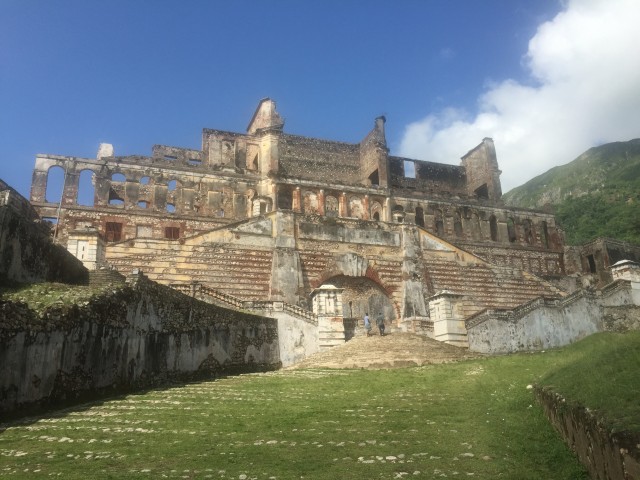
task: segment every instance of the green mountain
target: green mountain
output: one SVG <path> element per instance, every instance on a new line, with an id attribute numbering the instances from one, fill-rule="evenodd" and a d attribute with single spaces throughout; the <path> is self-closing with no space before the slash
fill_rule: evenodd
<path id="1" fill-rule="evenodd" d="M 556 219 L 565 231 L 567 243 L 575 245 L 587 242 L 599 236 L 610 237 L 634 243 L 640 244 L 640 138 L 624 142 L 616 142 L 602 145 L 590 149 L 568 164 L 556 167 L 503 195 L 503 199 L 506 205 L 526 208 L 541 209 L 550 209 L 556 214 Z"/>

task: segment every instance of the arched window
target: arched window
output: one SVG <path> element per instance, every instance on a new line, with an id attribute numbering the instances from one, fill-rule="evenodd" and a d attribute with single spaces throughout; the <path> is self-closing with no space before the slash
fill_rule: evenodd
<path id="1" fill-rule="evenodd" d="M 124 174 L 120 173 L 113 173 L 111 177 L 111 181 L 114 182 L 125 182 L 126 180 L 126 178 Z"/>
<path id="2" fill-rule="evenodd" d="M 53 166 L 48 170 L 47 177 L 47 181 L 45 195 L 45 201 L 51 203 L 59 203 L 62 197 L 64 185 L 64 178 L 65 176 L 63 167 L 57 166 Z"/>
<path id="3" fill-rule="evenodd" d="M 454 212 L 454 231 L 456 236 L 458 237 L 462 237 L 463 235 L 463 228 L 461 220 L 461 215 L 459 211 Z"/>
<path id="4" fill-rule="evenodd" d="M 415 212 L 415 224 L 422 227 L 425 227 L 424 216 L 424 212 L 422 207 L 416 207 Z"/>
<path id="5" fill-rule="evenodd" d="M 168 190 L 171 191 L 175 190 L 177 186 L 177 182 L 176 180 L 172 180 L 168 182 Z"/>
<path id="6" fill-rule="evenodd" d="M 166 208 L 168 213 L 175 213 L 176 209 L 174 204 L 168 203 L 167 202 Z"/>
<path id="7" fill-rule="evenodd" d="M 325 201 L 325 215 L 329 217 L 338 217 L 338 212 L 339 204 L 337 198 L 333 196 L 326 196 Z"/>
<path id="8" fill-rule="evenodd" d="M 507 229 L 509 241 L 510 243 L 516 242 L 517 238 L 514 220 L 510 217 L 507 220 Z"/>
<path id="9" fill-rule="evenodd" d="M 145 185 L 149 184 L 150 180 L 150 177 L 146 176 L 144 176 L 140 179 L 140 183 L 144 185 Z"/>
<path id="10" fill-rule="evenodd" d="M 498 232 L 496 216 L 492 215 L 490 217 L 490 232 L 491 240 L 493 241 L 497 241 L 498 237 Z"/>
<path id="11" fill-rule="evenodd" d="M 94 182 L 94 172 L 90 170 L 82 170 L 79 177 L 78 189 L 78 193 L 76 201 L 77 205 L 88 206 L 94 206 L 95 193 Z"/>

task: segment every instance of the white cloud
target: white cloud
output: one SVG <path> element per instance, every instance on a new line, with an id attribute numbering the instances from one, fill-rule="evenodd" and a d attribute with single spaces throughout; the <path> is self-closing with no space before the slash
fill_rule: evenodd
<path id="1" fill-rule="evenodd" d="M 507 191 L 556 165 L 567 163 L 585 150 L 600 143 L 640 137 L 640 14 L 640 0 L 572 0 L 554 19 L 541 25 L 530 42 L 525 62 L 534 86 L 528 86 L 509 79 L 490 87 L 478 100 L 478 111 L 472 116 L 451 107 L 407 126 L 400 147 L 400 155 L 446 163 L 458 163 L 460 157 L 487 136 L 494 139 L 502 174 L 503 191 Z"/>

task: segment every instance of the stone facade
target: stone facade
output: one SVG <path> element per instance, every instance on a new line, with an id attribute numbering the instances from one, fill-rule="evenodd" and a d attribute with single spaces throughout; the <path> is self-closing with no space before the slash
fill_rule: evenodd
<path id="1" fill-rule="evenodd" d="M 563 237 L 551 214 L 505 207 L 501 201 L 500 172 L 492 139 L 487 138 L 463 156 L 459 165 L 444 165 L 389 155 L 385 134 L 385 117 L 376 118 L 372 129 L 360 143 L 335 142 L 284 133 L 284 122 L 271 99 L 261 101 L 244 134 L 204 128 L 201 150 L 155 145 L 150 156 L 115 156 L 112 145 L 102 144 L 96 159 L 45 155 L 37 155 L 30 200 L 40 215 L 56 223 L 56 238 L 72 252 L 88 251 L 87 267 L 93 268 L 105 261 L 125 274 L 137 267 L 160 283 L 189 285 L 194 282 L 245 301 L 280 301 L 310 310 L 312 291 L 328 283 L 343 291 L 342 314 L 346 326 L 368 312 L 382 312 L 394 326 L 415 325 L 429 320 L 428 298 L 445 289 L 461 296 L 457 307 L 464 318 L 485 308 L 511 308 L 541 295 L 556 296 L 563 293 L 534 275 L 556 277 L 564 274 Z M 64 178 L 61 198 L 47 198 L 47 183 L 53 168 Z M 98 232 L 97 237 L 86 237 L 89 231 Z"/>

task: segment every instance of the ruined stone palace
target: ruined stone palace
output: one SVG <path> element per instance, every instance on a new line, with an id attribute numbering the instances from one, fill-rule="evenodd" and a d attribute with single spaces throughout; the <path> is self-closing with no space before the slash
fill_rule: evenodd
<path id="1" fill-rule="evenodd" d="M 354 319 L 384 313 L 388 323 L 400 328 L 427 328 L 437 339 L 466 346 L 465 319 L 488 309 L 512 309 L 541 296 L 558 297 L 564 294 L 545 280 L 564 275 L 563 237 L 550 213 L 506 207 L 501 202 L 500 172 L 492 139 L 486 138 L 462 156 L 459 166 L 391 156 L 385 137 L 385 117 L 378 117 L 359 143 L 347 143 L 300 136 L 284 132 L 284 122 L 271 99 L 261 100 L 244 134 L 204 128 L 200 150 L 155 144 L 149 156 L 117 156 L 112 145 L 102 144 L 96 159 L 45 154 L 36 156 L 30 202 L 42 218 L 53 221 L 56 240 L 92 269 L 107 265 L 127 274 L 139 268 L 152 280 L 186 290 L 202 288 L 221 303 L 243 305 L 249 302 L 279 302 L 317 315 L 320 347 L 348 340 Z M 47 182 L 56 168 L 63 179 L 62 197 L 48 198 Z"/>

